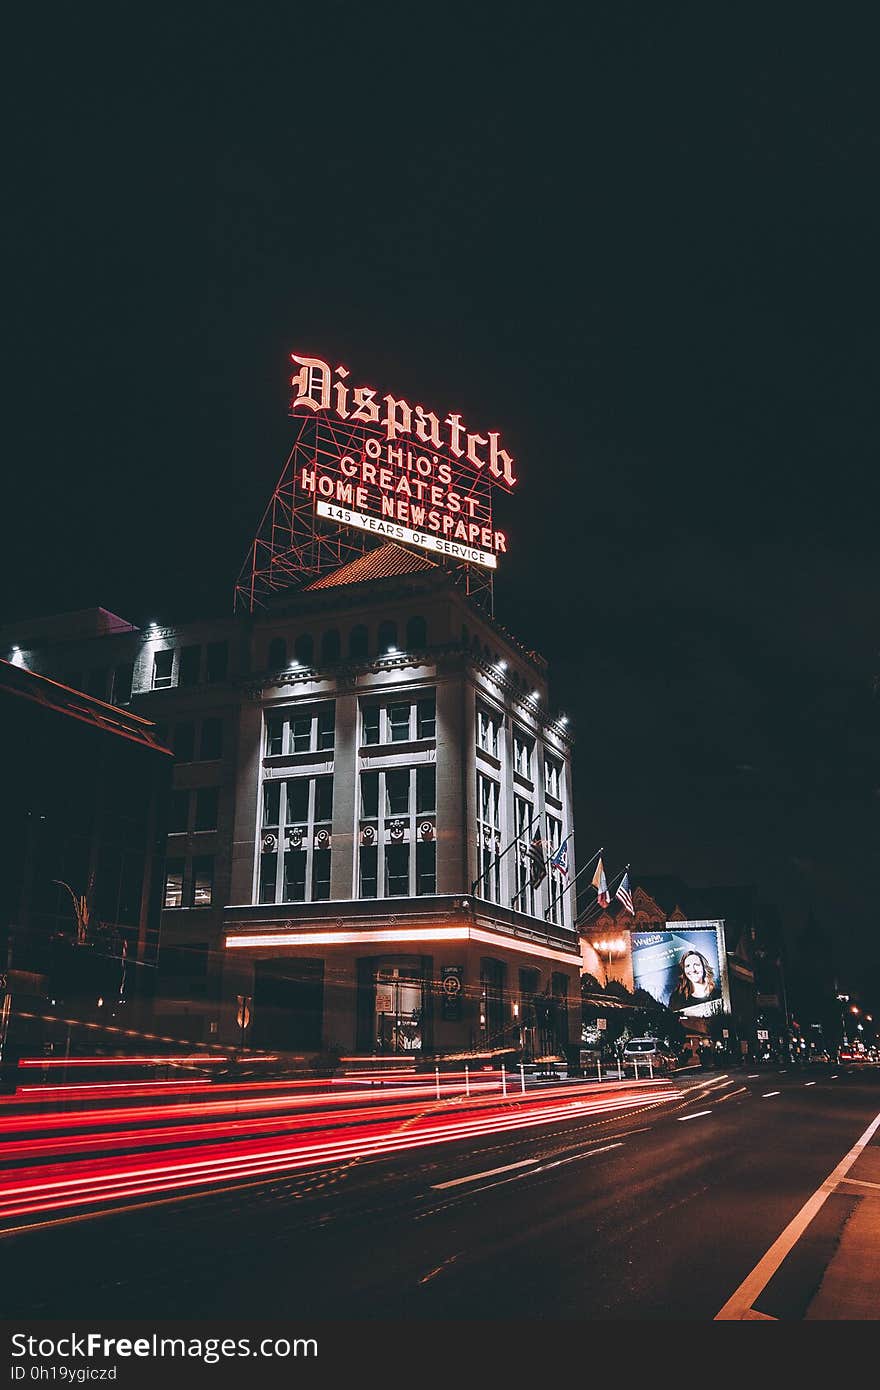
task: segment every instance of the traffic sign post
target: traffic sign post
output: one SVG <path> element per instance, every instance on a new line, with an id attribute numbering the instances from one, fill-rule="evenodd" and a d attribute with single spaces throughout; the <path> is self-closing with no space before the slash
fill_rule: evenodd
<path id="1" fill-rule="evenodd" d="M 239 1050 L 243 1053 L 245 1041 L 245 1034 L 251 1022 L 252 996 L 242 995 L 237 995 L 237 1013 L 236 1017 L 240 1032 L 240 1039 Z"/>

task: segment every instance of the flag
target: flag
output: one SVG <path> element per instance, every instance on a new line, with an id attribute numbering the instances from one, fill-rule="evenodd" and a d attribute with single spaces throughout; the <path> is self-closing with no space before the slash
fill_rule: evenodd
<path id="1" fill-rule="evenodd" d="M 565 838 L 549 860 L 550 867 L 556 869 L 562 876 L 567 876 L 568 872 L 567 853 L 567 841 L 569 837 Z"/>
<path id="2" fill-rule="evenodd" d="M 616 891 L 615 896 L 624 906 L 629 913 L 634 915 L 634 911 L 628 872 L 625 872 L 622 880 Z"/>
<path id="3" fill-rule="evenodd" d="M 547 872 L 544 854 L 544 846 L 539 827 L 531 843 L 525 850 L 525 855 L 530 864 L 530 886 L 535 889 L 543 882 Z"/>
<path id="4" fill-rule="evenodd" d="M 597 888 L 597 900 L 599 905 L 604 908 L 608 906 L 610 901 L 602 859 L 600 856 L 592 881 L 593 886 Z"/>

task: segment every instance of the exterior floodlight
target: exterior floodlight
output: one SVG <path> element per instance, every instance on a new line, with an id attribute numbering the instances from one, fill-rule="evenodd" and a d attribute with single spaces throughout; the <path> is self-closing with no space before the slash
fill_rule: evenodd
<path id="1" fill-rule="evenodd" d="M 560 716 L 558 723 L 563 726 L 567 725 L 568 721 L 568 717 L 565 715 Z"/>
<path id="2" fill-rule="evenodd" d="M 503 671 L 507 669 L 507 662 L 501 658 L 496 664 L 497 670 Z"/>
<path id="3" fill-rule="evenodd" d="M 540 702 L 540 692 L 536 690 L 532 692 L 530 699 L 535 702 Z"/>
<path id="4" fill-rule="evenodd" d="M 388 646 L 386 654 L 391 655 L 398 654 L 398 648 L 395 646 Z"/>

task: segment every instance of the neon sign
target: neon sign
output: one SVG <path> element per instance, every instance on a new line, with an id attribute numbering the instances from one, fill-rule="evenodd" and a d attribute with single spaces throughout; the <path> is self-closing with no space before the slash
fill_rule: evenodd
<path id="1" fill-rule="evenodd" d="M 331 366 L 321 359 L 290 354 L 299 369 L 291 378 L 290 414 L 305 412 L 324 419 L 329 427 L 310 464 L 299 466 L 295 486 L 312 500 L 316 517 L 415 545 L 465 563 L 496 569 L 498 556 L 507 553 L 507 536 L 492 523 L 492 500 L 495 486 L 510 492 L 516 484 L 513 457 L 502 447 L 498 431 L 470 432 L 457 412 L 444 416 L 389 394 L 380 397 L 374 388 L 349 385 L 347 368 Z"/>

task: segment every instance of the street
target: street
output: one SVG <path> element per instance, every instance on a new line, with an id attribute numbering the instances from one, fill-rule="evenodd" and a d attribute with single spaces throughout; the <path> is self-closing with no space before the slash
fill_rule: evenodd
<path id="1" fill-rule="evenodd" d="M 3 1234 L 4 1265 L 16 1273 L 5 1289 L 4 1315 L 36 1318 L 102 1316 L 273 1318 L 290 1314 L 317 1319 L 434 1319 L 711 1320 L 880 1110 L 880 1073 L 875 1069 L 772 1067 L 756 1072 L 680 1073 L 669 1083 L 646 1089 L 643 1104 L 621 1091 L 620 1107 L 599 1112 L 592 1106 L 558 1120 L 377 1155 L 349 1157 L 267 1181 L 249 1181 L 190 1196 L 151 1196 L 123 1210 L 40 1218 L 40 1225 Z M 802 1319 L 859 1195 L 855 1189 L 833 1193 L 756 1303 L 760 1315 L 782 1319 Z M 420 1120 L 406 1111 L 395 1123 L 403 1133 Z M 429 1104 L 448 1115 L 456 1101 Z"/>

